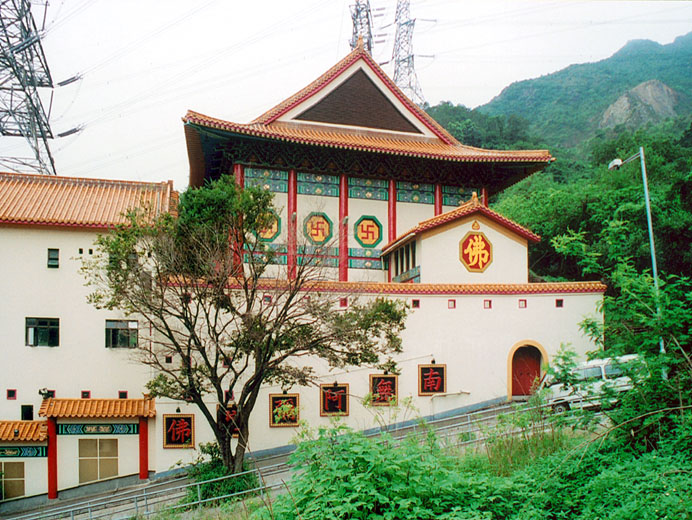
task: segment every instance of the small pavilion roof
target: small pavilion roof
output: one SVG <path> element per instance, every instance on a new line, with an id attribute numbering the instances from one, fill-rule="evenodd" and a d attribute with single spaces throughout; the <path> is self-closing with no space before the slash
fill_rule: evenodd
<path id="1" fill-rule="evenodd" d="M 155 417 L 155 400 L 146 398 L 138 399 L 91 399 L 49 398 L 43 400 L 39 413 L 40 416 L 50 418 L 122 418 Z"/>
<path id="2" fill-rule="evenodd" d="M 22 442 L 39 442 L 47 440 L 47 421 L 0 421 L 0 441 L 7 442 L 7 441 Z"/>
<path id="3" fill-rule="evenodd" d="M 416 226 L 383 247 L 382 251 L 382 255 L 389 253 L 394 248 L 427 231 L 437 228 L 441 226 L 467 217 L 474 214 L 481 214 L 520 236 L 532 242 L 540 242 L 540 237 L 526 228 L 496 212 L 481 203 L 474 191 L 472 198 L 458 207 L 452 210 L 423 221 Z"/>

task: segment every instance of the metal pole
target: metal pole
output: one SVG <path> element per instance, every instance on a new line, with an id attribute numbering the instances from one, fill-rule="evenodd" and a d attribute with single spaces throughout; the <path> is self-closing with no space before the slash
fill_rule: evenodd
<path id="1" fill-rule="evenodd" d="M 656 254 L 654 240 L 650 203 L 648 186 L 644 150 L 641 146 L 639 152 L 645 199 L 646 210 L 650 247 L 655 293 L 656 311 L 659 322 L 661 318 L 658 275 L 657 270 Z M 662 337 L 659 337 L 659 351 L 661 354 L 665 353 L 664 343 Z"/>

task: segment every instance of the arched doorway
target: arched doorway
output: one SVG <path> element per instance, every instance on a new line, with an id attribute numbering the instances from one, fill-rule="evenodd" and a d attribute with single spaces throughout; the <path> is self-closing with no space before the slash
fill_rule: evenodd
<path id="1" fill-rule="evenodd" d="M 540 378 L 542 356 L 540 350 L 534 346 L 528 345 L 523 345 L 515 350 L 512 360 L 512 397 L 529 396 L 535 381 Z"/>

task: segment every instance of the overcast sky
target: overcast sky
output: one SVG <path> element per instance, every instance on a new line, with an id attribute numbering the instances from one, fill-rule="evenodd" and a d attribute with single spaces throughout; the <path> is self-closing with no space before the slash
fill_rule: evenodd
<path id="1" fill-rule="evenodd" d="M 81 126 L 81 132 L 50 141 L 59 175 L 157 181 L 172 179 L 178 191 L 187 187 L 188 165 L 181 119 L 188 109 L 235 122 L 247 122 L 306 85 L 348 53 L 351 25 L 349 1 L 339 0 L 156 0 L 53 0 L 48 7 L 44 49 L 55 84 L 79 74 L 82 79 L 54 89 L 51 118 L 54 135 Z M 411 0 L 411 14 L 416 21 L 413 43 L 418 77 L 425 98 L 431 105 L 446 100 L 472 107 L 487 103 L 512 82 L 548 74 L 572 64 L 597 61 L 609 57 L 631 39 L 649 39 L 665 44 L 692 30 L 692 2 L 594 1 L 587 2 L 498 0 Z M 373 54 L 379 63 L 390 60 L 394 30 L 393 24 L 396 0 L 371 0 L 378 43 Z M 0 137 L 0 155 L 28 153 L 18 138 Z"/>

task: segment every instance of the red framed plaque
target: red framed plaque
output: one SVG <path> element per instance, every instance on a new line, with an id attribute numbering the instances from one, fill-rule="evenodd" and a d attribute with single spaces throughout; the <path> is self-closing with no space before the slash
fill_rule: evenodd
<path id="1" fill-rule="evenodd" d="M 349 415 L 349 384 L 324 384 L 320 386 L 320 416 L 330 416 L 339 415 L 344 416 Z"/>
<path id="2" fill-rule="evenodd" d="M 294 427 L 298 425 L 299 419 L 299 394 L 270 394 L 269 398 L 270 400 L 270 427 Z"/>
<path id="3" fill-rule="evenodd" d="M 396 404 L 398 396 L 398 376 L 393 374 L 370 374 L 370 392 L 372 396 L 372 406 L 388 406 L 392 404 Z"/>
<path id="4" fill-rule="evenodd" d="M 427 364 L 423 365 L 418 365 L 418 395 L 422 396 L 446 393 L 447 385 L 447 379 L 446 364 Z"/>

